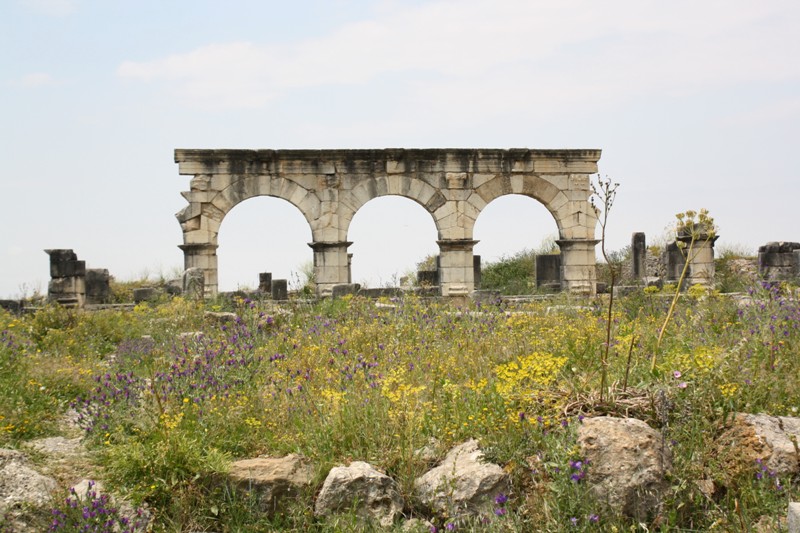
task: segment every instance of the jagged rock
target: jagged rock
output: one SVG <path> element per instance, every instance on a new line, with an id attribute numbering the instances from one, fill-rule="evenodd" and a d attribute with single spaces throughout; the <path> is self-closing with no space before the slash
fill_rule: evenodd
<path id="1" fill-rule="evenodd" d="M 236 314 L 232 312 L 220 312 L 204 311 L 204 318 L 208 319 L 212 321 L 220 323 L 233 322 L 238 318 Z"/>
<path id="2" fill-rule="evenodd" d="M 325 481 L 315 504 L 315 515 L 326 516 L 344 510 L 351 510 L 355 504 L 355 511 L 360 517 L 378 522 L 381 526 L 390 527 L 401 515 L 404 505 L 404 501 L 394 480 L 379 472 L 366 462 L 355 461 L 349 465 L 332 468 Z"/>
<path id="3" fill-rule="evenodd" d="M 731 424 L 719 437 L 716 444 L 717 453 L 729 472 L 734 473 L 744 470 L 752 470 L 758 461 L 770 471 L 780 475 L 792 475 L 800 472 L 800 464 L 798 460 L 798 453 L 792 438 L 796 443 L 800 438 L 800 418 L 792 417 L 776 417 L 764 414 L 749 414 L 739 413 L 734 418 Z"/>
<path id="4" fill-rule="evenodd" d="M 473 439 L 455 447 L 448 452 L 441 464 L 415 480 L 414 484 L 416 493 L 423 504 L 438 512 L 446 513 L 455 518 L 471 515 L 488 515 L 493 512 L 494 498 L 501 493 L 507 494 L 510 487 L 508 477 L 499 465 L 483 462 L 483 453 L 479 448 L 478 442 Z"/>
<path id="5" fill-rule="evenodd" d="M 52 478 L 44 476 L 29 466 L 27 457 L 23 453 L 9 449 L 0 449 L 0 517 L 13 507 L 23 504 L 29 504 L 35 506 L 43 506 L 49 502 L 51 492 L 56 489 L 56 481 Z"/>
<path id="6" fill-rule="evenodd" d="M 282 497 L 295 495 L 304 487 L 309 485 L 313 478 L 313 469 L 304 457 L 297 454 L 291 454 L 281 458 L 263 457 L 236 461 L 231 466 L 229 473 L 229 479 L 239 486 L 247 490 L 255 491 L 258 495 L 262 508 L 271 512 L 275 512 L 279 501 Z"/>
<path id="7" fill-rule="evenodd" d="M 598 500 L 607 504 L 612 511 L 642 519 L 657 509 L 668 486 L 664 478 L 665 473 L 671 466 L 671 453 L 665 445 L 661 433 L 640 420 L 609 417 L 586 418 L 578 429 L 578 441 L 583 457 L 590 464 L 586 480 Z"/>

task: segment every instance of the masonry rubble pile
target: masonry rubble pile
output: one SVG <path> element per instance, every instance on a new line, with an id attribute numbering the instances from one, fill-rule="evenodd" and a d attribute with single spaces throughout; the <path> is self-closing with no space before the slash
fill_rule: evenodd
<path id="1" fill-rule="evenodd" d="M 660 513 L 670 489 L 669 473 L 672 462 L 668 441 L 660 431 L 637 419 L 601 416 L 585 418 L 577 431 L 577 447 L 583 460 L 575 466 L 585 473 L 585 482 L 599 505 L 608 512 L 646 521 Z M 470 440 L 451 448 L 440 462 L 435 463 L 440 451 L 440 443 L 434 439 L 413 454 L 435 465 L 414 481 L 412 490 L 423 514 L 447 518 L 455 523 L 493 515 L 510 498 L 524 498 L 524 494 L 517 493 L 506 471 L 499 465 L 487 462 L 477 440 Z M 331 468 L 315 500 L 314 513 L 319 516 L 353 512 L 365 520 L 390 528 L 404 520 L 403 531 L 423 529 L 430 530 L 430 524 L 418 518 L 406 519 L 403 512 L 406 505 L 398 483 L 375 466 L 358 460 Z M 789 478 L 800 473 L 795 443 L 800 436 L 800 418 L 739 413 L 729 422 L 724 431 L 713 443 L 725 472 L 750 471 L 756 463 L 779 477 Z M 285 512 L 288 502 L 314 494 L 317 467 L 298 453 L 278 458 L 262 456 L 233 462 L 226 476 L 217 480 L 255 497 L 261 509 L 271 514 Z M 24 452 L 0 448 L 0 513 L 16 525 L 27 508 L 49 509 L 58 484 L 56 480 L 41 473 Z M 80 440 L 57 437 L 27 442 L 26 447 L 59 460 L 83 456 L 86 452 Z M 787 519 L 767 516 L 771 525 L 788 524 L 789 533 L 800 533 L 800 503 L 789 503 Z M 708 479 L 691 480 L 710 498 L 723 489 Z"/>
<path id="2" fill-rule="evenodd" d="M 800 243 L 794 242 L 770 242 L 758 248 L 758 267 L 761 278 L 767 281 L 788 281 L 800 279 Z"/>

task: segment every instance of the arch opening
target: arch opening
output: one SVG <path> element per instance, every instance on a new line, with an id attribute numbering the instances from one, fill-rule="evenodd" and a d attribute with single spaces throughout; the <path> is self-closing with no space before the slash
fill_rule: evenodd
<path id="1" fill-rule="evenodd" d="M 428 257 L 435 256 L 438 252 L 436 224 L 431 214 L 416 201 L 400 196 L 388 195 L 374 198 L 365 203 L 354 215 L 348 230 L 348 240 L 353 243 L 348 250 L 352 254 L 351 273 L 352 282 L 371 288 L 399 286 L 406 276 L 410 278 L 406 282 L 413 282 L 416 276 L 416 265 Z"/>
<path id="2" fill-rule="evenodd" d="M 312 273 L 313 254 L 308 245 L 311 240 L 311 229 L 300 209 L 288 201 L 274 196 L 254 196 L 236 204 L 225 216 L 221 223 L 217 240 L 219 246 L 217 250 L 219 290 L 226 291 L 256 289 L 259 283 L 259 273 L 271 271 L 273 279 L 288 279 L 289 289 L 298 290 L 303 287 Z"/>
<path id="3" fill-rule="evenodd" d="M 475 245 L 473 253 L 481 258 L 481 278 L 476 288 L 488 290 L 497 290 L 505 294 L 526 294 L 537 292 L 535 255 L 558 254 L 560 250 L 556 242 L 559 238 L 558 226 L 553 216 L 541 202 L 531 197 L 520 194 L 507 194 L 494 199 L 481 211 L 474 228 L 474 238 L 479 242 Z"/>

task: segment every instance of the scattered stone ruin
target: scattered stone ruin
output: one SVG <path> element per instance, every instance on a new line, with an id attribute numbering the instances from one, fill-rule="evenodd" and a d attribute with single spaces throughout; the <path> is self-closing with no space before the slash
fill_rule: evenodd
<path id="1" fill-rule="evenodd" d="M 205 297 L 215 296 L 218 290 L 217 254 L 219 229 L 225 216 L 240 202 L 259 195 L 281 198 L 298 207 L 311 228 L 313 261 L 318 296 L 330 296 L 335 285 L 351 283 L 348 230 L 355 213 L 370 200 L 385 195 L 399 195 L 417 202 L 430 214 L 437 228 L 439 245 L 438 280 L 441 296 L 466 296 L 475 289 L 473 228 L 478 215 L 493 200 L 506 194 L 521 194 L 538 200 L 550 211 L 558 228 L 560 253 L 559 282 L 561 289 L 572 293 L 595 294 L 595 214 L 590 205 L 590 175 L 596 172 L 601 150 L 461 149 L 292 150 L 213 150 L 175 149 L 175 159 L 181 175 L 191 175 L 190 190 L 182 193 L 189 205 L 176 215 L 183 230 L 184 267 L 203 269 Z"/>
<path id="2" fill-rule="evenodd" d="M 48 286 L 48 301 L 55 302 L 68 307 L 82 307 L 86 304 L 101 304 L 108 303 L 110 296 L 110 276 L 107 269 L 87 269 L 85 261 L 79 260 L 72 249 L 48 249 L 44 251 L 50 256 L 50 270 L 51 280 Z"/>
<path id="3" fill-rule="evenodd" d="M 692 238 L 687 235 L 678 235 L 674 241 L 668 244 L 659 257 L 649 257 L 647 253 L 646 235 L 640 231 L 632 234 L 630 259 L 625 269 L 624 277 L 636 284 L 651 285 L 660 285 L 664 283 L 678 283 L 688 258 L 689 265 L 683 285 L 687 287 L 698 284 L 707 287 L 713 287 L 715 274 L 714 253 L 714 245 L 718 236 L 709 238 L 702 235 L 694 242 L 691 253 L 687 255 L 687 248 Z"/>
<path id="4" fill-rule="evenodd" d="M 800 243 L 794 242 L 771 242 L 758 248 L 758 264 L 759 274 L 761 278 L 767 281 L 787 281 L 800 279 Z"/>

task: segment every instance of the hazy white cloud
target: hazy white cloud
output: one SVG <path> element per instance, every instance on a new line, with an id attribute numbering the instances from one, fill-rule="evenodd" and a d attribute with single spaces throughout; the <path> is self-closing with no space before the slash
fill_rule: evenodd
<path id="1" fill-rule="evenodd" d="M 34 88 L 53 84 L 54 82 L 53 78 L 47 73 L 38 72 L 36 73 L 30 73 L 23 76 L 14 82 L 14 85 L 24 88 Z"/>
<path id="2" fill-rule="evenodd" d="M 119 77 L 167 84 L 184 101 L 203 108 L 257 108 L 292 89 L 335 84 L 365 84 L 380 76 L 399 73 L 424 74 L 408 88 L 427 101 L 449 107 L 490 99 L 509 108 L 534 101 L 567 105 L 603 101 L 619 101 L 637 93 L 657 91 L 674 94 L 727 83 L 797 79 L 800 75 L 800 43 L 796 30 L 800 22 L 800 6 L 787 2 L 755 3 L 746 1 L 672 2 L 629 0 L 612 4 L 592 2 L 532 2 L 528 0 L 505 0 L 491 4 L 477 0 L 437 1 L 409 9 L 392 3 L 373 18 L 345 25 L 331 34 L 291 45 L 244 42 L 210 44 L 196 50 L 149 61 L 126 61 L 117 68 Z"/>
<path id="3" fill-rule="evenodd" d="M 44 15 L 53 16 L 66 16 L 76 11 L 78 6 L 79 0 L 21 0 L 21 2 L 24 6 L 33 11 Z"/>

